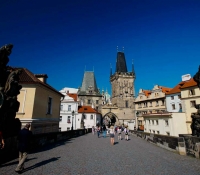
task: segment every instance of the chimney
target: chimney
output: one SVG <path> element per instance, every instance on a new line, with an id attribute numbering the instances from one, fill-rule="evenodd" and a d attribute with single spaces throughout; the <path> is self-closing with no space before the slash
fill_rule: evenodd
<path id="1" fill-rule="evenodd" d="M 189 74 L 184 74 L 186 75 L 182 75 L 182 81 L 187 81 L 191 79 L 191 75 Z"/>
<path id="2" fill-rule="evenodd" d="M 47 74 L 35 74 L 35 77 L 39 79 L 41 81 L 46 84 L 47 82 L 47 78 L 48 78 Z"/>

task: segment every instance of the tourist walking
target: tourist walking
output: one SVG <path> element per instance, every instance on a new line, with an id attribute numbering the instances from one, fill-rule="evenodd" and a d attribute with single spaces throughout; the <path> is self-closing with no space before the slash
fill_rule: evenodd
<path id="1" fill-rule="evenodd" d="M 24 168 L 24 164 L 27 158 L 28 153 L 30 146 L 30 141 L 32 136 L 32 132 L 28 129 L 30 129 L 30 124 L 28 124 L 30 123 L 26 124 L 24 128 L 20 131 L 18 136 L 19 144 L 18 146 L 19 150 L 19 163 L 16 168 L 15 171 L 20 173 Z"/>
<path id="2" fill-rule="evenodd" d="M 4 139 L 3 136 L 1 129 L 0 132 L 0 149 L 3 149 L 5 145 Z"/>
<path id="3" fill-rule="evenodd" d="M 124 131 L 125 135 L 125 140 L 128 141 L 129 140 L 128 135 L 129 137 L 129 131 L 128 127 L 125 127 Z"/>
<path id="4" fill-rule="evenodd" d="M 96 127 L 92 126 L 92 133 L 94 136 L 95 132 L 95 128 Z"/>
<path id="5" fill-rule="evenodd" d="M 102 129 L 103 131 L 103 137 L 106 138 L 106 126 L 104 124 Z"/>
<path id="6" fill-rule="evenodd" d="M 97 135 L 99 139 L 100 133 L 101 128 L 97 126 Z"/>
<path id="7" fill-rule="evenodd" d="M 121 127 L 118 127 L 117 131 L 118 135 L 118 140 L 121 140 L 121 131 L 122 133 Z"/>
<path id="8" fill-rule="evenodd" d="M 110 139 L 111 145 L 114 145 L 114 139 L 115 131 L 113 126 L 110 126 L 109 132 L 110 134 Z"/>

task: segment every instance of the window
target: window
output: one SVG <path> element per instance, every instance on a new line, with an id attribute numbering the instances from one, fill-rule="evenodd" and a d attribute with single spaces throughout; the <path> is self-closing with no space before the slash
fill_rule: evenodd
<path id="1" fill-rule="evenodd" d="M 170 136 L 170 132 L 166 132 L 166 135 Z"/>
<path id="2" fill-rule="evenodd" d="M 70 129 L 70 127 L 67 127 L 67 131 L 71 130 Z"/>
<path id="3" fill-rule="evenodd" d="M 163 99 L 162 101 L 162 106 L 166 105 L 165 104 L 165 101 Z"/>
<path id="4" fill-rule="evenodd" d="M 157 130 L 157 134 L 160 134 L 159 130 L 158 132 Z"/>
<path id="5" fill-rule="evenodd" d="M 62 120 L 62 116 L 60 116 L 60 123 Z"/>
<path id="6" fill-rule="evenodd" d="M 190 105 L 191 107 L 195 107 L 196 103 L 196 101 L 190 101 Z"/>
<path id="7" fill-rule="evenodd" d="M 148 131 L 151 133 L 151 130 Z"/>
<path id="8" fill-rule="evenodd" d="M 157 119 L 156 121 L 156 125 L 158 125 L 159 124 Z"/>
<path id="9" fill-rule="evenodd" d="M 172 104 L 172 109 L 175 110 L 175 104 Z"/>
<path id="10" fill-rule="evenodd" d="M 171 96 L 171 100 L 174 100 L 174 96 Z"/>
<path id="11" fill-rule="evenodd" d="M 168 126 L 169 126 L 169 124 L 168 120 L 165 120 L 165 125 Z"/>
<path id="12" fill-rule="evenodd" d="M 156 102 L 156 106 L 159 106 L 159 102 L 157 100 Z"/>
<path id="13" fill-rule="evenodd" d="M 149 111 L 150 115 L 152 112 L 153 111 Z"/>
<path id="14" fill-rule="evenodd" d="M 144 102 L 144 107 L 147 107 L 147 102 Z"/>
<path id="15" fill-rule="evenodd" d="M 189 95 L 195 95 L 195 93 L 194 89 L 190 89 L 192 90 L 189 90 Z"/>
<path id="16" fill-rule="evenodd" d="M 71 111 L 71 105 L 68 105 L 68 111 Z"/>
<path id="17" fill-rule="evenodd" d="M 181 95 L 178 95 L 178 99 L 181 99 Z"/>
<path id="18" fill-rule="evenodd" d="M 60 110 L 63 111 L 63 105 L 60 105 Z"/>
<path id="19" fill-rule="evenodd" d="M 91 100 L 88 100 L 88 104 L 91 104 Z"/>
<path id="20" fill-rule="evenodd" d="M 68 116 L 67 121 L 67 123 L 71 123 L 71 118 L 72 117 Z"/>
<path id="21" fill-rule="evenodd" d="M 96 110 L 98 110 L 98 106 L 97 105 Z"/>
<path id="22" fill-rule="evenodd" d="M 96 100 L 96 104 L 99 104 L 99 100 Z"/>
<path id="23" fill-rule="evenodd" d="M 125 101 L 125 107 L 128 108 L 128 101 Z"/>
<path id="24" fill-rule="evenodd" d="M 90 119 L 93 120 L 93 115 L 92 116 L 91 114 Z"/>
<path id="25" fill-rule="evenodd" d="M 152 120 L 152 124 L 154 125 L 154 120 Z"/>
<path id="26" fill-rule="evenodd" d="M 149 119 L 149 126 L 151 124 Z"/>
<path id="27" fill-rule="evenodd" d="M 149 102 L 149 107 L 152 107 L 152 102 Z"/>
<path id="28" fill-rule="evenodd" d="M 83 114 L 83 119 L 86 119 L 86 114 Z"/>
<path id="29" fill-rule="evenodd" d="M 52 112 L 52 98 L 50 97 L 48 97 L 48 103 L 47 114 L 51 114 Z"/>
<path id="30" fill-rule="evenodd" d="M 155 131 L 153 130 L 154 135 L 155 133 Z"/>

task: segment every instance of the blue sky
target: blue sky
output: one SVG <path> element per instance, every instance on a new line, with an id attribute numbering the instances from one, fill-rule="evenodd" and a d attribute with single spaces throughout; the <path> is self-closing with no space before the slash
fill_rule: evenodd
<path id="1" fill-rule="evenodd" d="M 111 64 L 114 71 L 117 51 L 116 47 L 118 46 L 120 52 L 124 48 L 128 70 L 131 71 L 132 61 L 133 59 L 136 76 L 135 88 L 137 94 L 140 88 L 147 89 L 152 89 L 155 84 L 168 87 L 174 87 L 177 83 L 181 81 L 181 76 L 188 73 L 193 76 L 197 71 L 200 64 L 200 0 L 92 0 L 25 0 L 0 0 L 0 14 L 1 18 L 0 33 L 0 46 L 10 43 L 14 44 L 13 52 L 10 56 L 10 61 L 7 65 L 18 67 L 24 67 L 36 74 L 42 74 L 46 73 L 48 76 L 48 83 L 56 89 L 60 90 L 65 87 L 71 87 L 78 88 L 82 82 L 84 71 L 92 71 L 94 70 L 98 87 L 106 89 L 111 93 L 111 86 L 109 81 L 110 69 Z"/>

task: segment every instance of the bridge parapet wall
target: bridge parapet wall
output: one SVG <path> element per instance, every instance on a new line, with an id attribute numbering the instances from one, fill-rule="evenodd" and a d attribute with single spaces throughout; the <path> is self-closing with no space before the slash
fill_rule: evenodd
<path id="1" fill-rule="evenodd" d="M 181 155 L 186 155 L 190 156 L 192 155 L 197 158 L 200 158 L 200 138 L 189 135 L 180 134 L 179 137 L 170 136 L 157 134 L 148 133 L 140 131 L 133 130 L 130 132 L 138 137 L 139 137 L 157 145 L 161 147 L 178 153 Z"/>
<path id="2" fill-rule="evenodd" d="M 38 134 L 33 135 L 32 139 L 31 140 L 31 145 L 30 150 L 32 151 L 37 149 L 46 145 L 50 145 L 50 144 L 58 142 L 64 140 L 68 140 L 68 139 L 84 135 L 92 132 L 92 129 L 90 128 L 86 129 L 73 130 L 61 132 L 46 133 Z M 5 139 L 5 147 L 4 149 L 0 149 L 0 164 L 8 161 L 18 157 L 18 141 L 16 136 L 14 137 L 12 137 Z"/>

